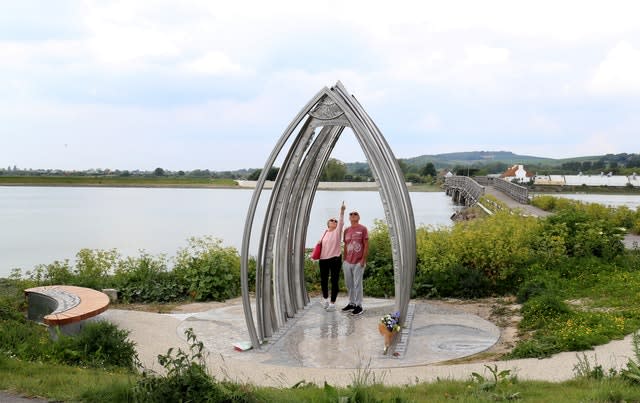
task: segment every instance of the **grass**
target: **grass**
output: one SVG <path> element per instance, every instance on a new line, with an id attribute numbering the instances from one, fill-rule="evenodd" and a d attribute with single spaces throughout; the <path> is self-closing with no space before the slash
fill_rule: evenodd
<path id="1" fill-rule="evenodd" d="M 411 192 L 442 192 L 443 190 L 441 186 L 436 184 L 411 184 L 413 185 L 406 188 Z"/>
<path id="2" fill-rule="evenodd" d="M 118 390 L 127 390 L 132 388 L 138 376 L 134 374 L 123 372 L 109 372 L 99 369 L 88 369 L 57 364 L 20 361 L 0 356 L 0 389 L 28 397 L 44 397 L 55 400 L 64 401 L 80 401 L 83 394 L 97 394 L 108 390 L 107 395 L 116 394 Z"/>
<path id="3" fill-rule="evenodd" d="M 404 402 L 485 402 L 515 400 L 526 402 L 636 402 L 640 401 L 640 388 L 620 379 L 579 379 L 558 383 L 531 381 L 520 381 L 514 376 L 494 383 L 491 376 L 478 380 L 472 380 L 467 381 L 438 380 L 434 382 L 389 387 L 378 384 L 357 385 L 346 388 L 336 388 L 329 385 L 318 385 L 303 383 L 287 388 L 276 388 L 241 385 L 241 389 L 251 398 L 247 401 L 266 402 L 332 402 L 339 401 Z M 42 397 L 53 400 L 66 401 L 124 402 L 132 401 L 132 391 L 140 376 L 131 374 L 85 369 L 61 365 L 23 362 L 0 357 L 0 389 L 28 397 Z"/>
<path id="4" fill-rule="evenodd" d="M 237 185 L 235 181 L 231 179 L 216 179 L 206 178 L 184 177 L 128 176 L 130 177 L 110 176 L 0 176 L 0 185 L 45 186 L 83 186 L 152 187 L 236 187 Z"/>
<path id="5" fill-rule="evenodd" d="M 629 194 L 636 195 L 640 194 L 640 188 L 636 187 L 620 186 L 615 187 L 613 186 L 571 186 L 567 185 L 563 186 L 555 185 L 535 185 L 529 188 L 530 194 L 541 193 L 549 194 L 558 193 L 577 193 L 600 194 Z"/>

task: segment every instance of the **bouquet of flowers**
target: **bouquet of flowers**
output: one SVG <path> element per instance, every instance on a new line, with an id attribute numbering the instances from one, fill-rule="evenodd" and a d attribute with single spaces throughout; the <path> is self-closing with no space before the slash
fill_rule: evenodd
<path id="1" fill-rule="evenodd" d="M 401 327 L 399 323 L 400 319 L 400 315 L 399 311 L 394 313 L 384 315 L 380 320 L 378 326 L 380 334 L 384 337 L 384 354 L 386 354 L 391 344 L 396 333 L 400 331 Z"/>
<path id="2" fill-rule="evenodd" d="M 387 314 L 382 317 L 380 321 L 390 332 L 397 332 L 401 330 L 401 327 L 399 323 L 400 317 L 400 312 L 396 312 L 392 314 Z"/>

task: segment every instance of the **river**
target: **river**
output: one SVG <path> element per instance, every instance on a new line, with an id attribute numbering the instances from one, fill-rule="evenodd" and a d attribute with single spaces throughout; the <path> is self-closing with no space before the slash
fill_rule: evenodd
<path id="1" fill-rule="evenodd" d="M 141 249 L 153 255 L 164 254 L 172 257 L 177 250 L 186 246 L 188 238 L 208 235 L 222 240 L 224 246 L 232 246 L 240 250 L 247 210 L 253 190 L 233 189 L 117 188 L 85 187 L 22 187 L 0 186 L 0 277 L 7 277 L 13 268 L 28 270 L 39 264 L 47 264 L 56 260 L 73 259 L 80 249 L 116 249 L 124 256 L 139 256 Z M 363 224 L 371 228 L 375 219 L 385 219 L 378 191 L 317 191 L 314 201 L 306 244 L 311 247 L 322 234 L 327 218 L 337 216 L 340 203 L 344 199 L 348 211 L 359 210 Z M 411 197 L 416 225 L 451 226 L 450 217 L 457 208 L 443 192 L 411 192 Z M 615 206 L 625 205 L 633 209 L 640 208 L 640 196 L 579 194 L 553 194 L 558 196 Z M 265 190 L 258 207 L 251 248 L 255 250 L 269 192 Z"/>
<path id="2" fill-rule="evenodd" d="M 247 211 L 253 190 L 229 189 L 122 188 L 78 187 L 22 187 L 0 186 L 0 277 L 7 277 L 13 268 L 28 270 L 39 264 L 47 264 L 57 260 L 72 259 L 80 249 L 116 249 L 124 256 L 138 256 L 141 249 L 153 255 L 164 254 L 171 257 L 178 249 L 186 247 L 188 237 L 209 235 L 222 240 L 224 245 L 240 249 Z M 328 218 L 337 216 L 340 203 L 344 200 L 347 206 L 347 212 L 355 209 L 360 212 L 361 222 L 371 228 L 375 219 L 385 219 L 378 191 L 317 191 L 311 213 L 307 243 L 310 247 L 321 235 Z M 415 192 L 410 194 L 417 225 L 451 225 L 450 217 L 456 209 L 449 197 L 440 192 Z M 256 242 L 270 191 L 265 191 L 261 198 L 252 236 L 252 247 Z"/>

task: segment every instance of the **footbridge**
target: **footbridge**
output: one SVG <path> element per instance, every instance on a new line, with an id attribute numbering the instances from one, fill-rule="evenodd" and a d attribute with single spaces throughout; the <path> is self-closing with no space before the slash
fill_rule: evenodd
<path id="1" fill-rule="evenodd" d="M 454 202 L 468 207 L 472 206 L 478 203 L 480 199 L 485 193 L 485 186 L 483 186 L 470 177 L 464 176 L 452 176 L 445 179 L 444 185 L 446 194 L 452 197 Z"/>
<path id="2" fill-rule="evenodd" d="M 480 203 L 481 197 L 485 195 L 492 195 L 509 206 L 509 208 L 524 208 L 529 205 L 529 196 L 527 188 L 499 178 L 477 177 L 473 178 L 464 176 L 452 176 L 445 179 L 444 185 L 446 194 L 452 197 L 454 202 L 468 207 L 477 205 L 491 215 L 490 211 Z M 537 215 L 545 215 L 542 211 L 536 211 Z"/>

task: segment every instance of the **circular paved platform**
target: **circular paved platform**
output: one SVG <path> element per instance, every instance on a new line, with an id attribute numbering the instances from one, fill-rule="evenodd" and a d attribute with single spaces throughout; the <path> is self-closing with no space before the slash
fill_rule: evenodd
<path id="1" fill-rule="evenodd" d="M 316 299 L 288 325 L 286 330 L 275 336 L 260 350 L 254 349 L 242 352 L 233 349 L 233 343 L 249 340 L 241 304 L 215 308 L 205 312 L 170 315 L 182 320 L 178 328 L 178 334 L 184 338 L 184 330 L 192 328 L 198 338 L 212 354 L 227 358 L 257 362 L 268 365 L 319 368 L 391 368 L 429 364 L 469 356 L 486 350 L 495 344 L 500 336 L 500 330 L 495 325 L 477 316 L 448 307 L 434 305 L 427 302 L 415 302 L 415 313 L 409 331 L 405 353 L 397 357 L 383 354 L 383 340 L 377 329 L 379 318 L 393 310 L 393 301 L 367 298 L 364 303 L 365 311 L 363 315 L 355 316 L 338 311 L 326 312 Z M 342 301 L 338 300 L 338 309 L 343 306 Z"/>

